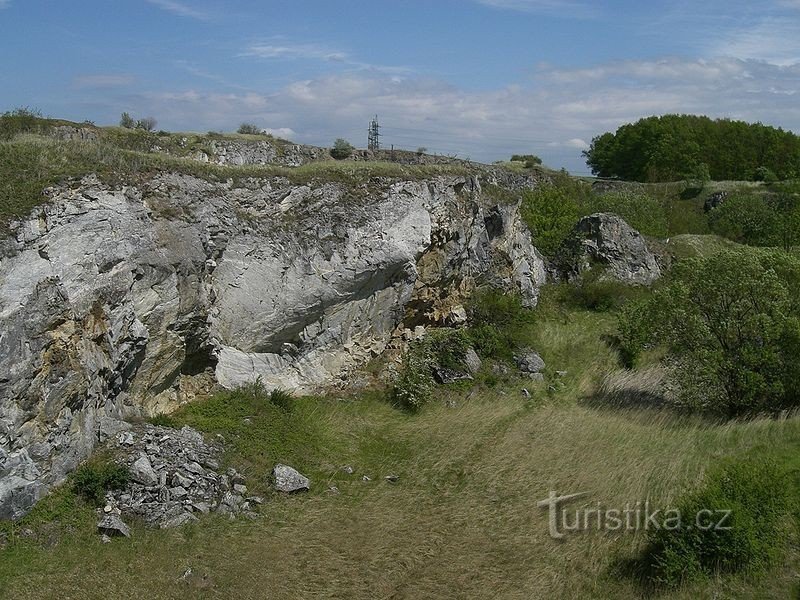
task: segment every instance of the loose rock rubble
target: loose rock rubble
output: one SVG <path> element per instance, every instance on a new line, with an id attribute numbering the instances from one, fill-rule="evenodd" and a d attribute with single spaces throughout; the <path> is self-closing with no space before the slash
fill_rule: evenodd
<path id="1" fill-rule="evenodd" d="M 539 354 L 529 349 L 525 349 L 520 355 L 514 357 L 517 365 L 520 370 L 533 380 L 540 381 L 544 379 L 542 372 L 545 368 L 545 363 Z"/>
<path id="2" fill-rule="evenodd" d="M 121 455 L 119 460 L 129 468 L 132 482 L 125 489 L 112 492 L 107 495 L 106 515 L 97 528 L 107 519 L 119 519 L 119 515 L 135 515 L 151 525 L 163 528 L 176 527 L 197 520 L 197 513 L 216 512 L 233 516 L 240 515 L 254 517 L 253 506 L 262 502 L 260 497 L 248 497 L 245 478 L 234 469 L 229 469 L 223 474 L 218 471 L 220 467 L 218 460 L 220 449 L 217 445 L 207 444 L 200 433 L 187 426 L 179 430 L 145 424 L 119 433 L 109 441 L 110 446 Z"/>

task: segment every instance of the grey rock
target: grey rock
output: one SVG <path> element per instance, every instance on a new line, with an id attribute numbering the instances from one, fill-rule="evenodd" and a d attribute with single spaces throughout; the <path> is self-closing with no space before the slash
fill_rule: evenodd
<path id="1" fill-rule="evenodd" d="M 519 369 L 524 373 L 536 374 L 540 373 L 544 370 L 546 365 L 544 361 L 538 353 L 532 350 L 525 350 L 515 357 L 515 361 Z"/>
<path id="2" fill-rule="evenodd" d="M 163 529 L 176 528 L 192 522 L 197 522 L 198 518 L 194 515 L 188 512 L 183 512 L 178 515 L 170 518 L 162 522 L 159 526 Z"/>
<path id="3" fill-rule="evenodd" d="M 470 374 L 453 369 L 438 366 L 433 369 L 434 380 L 441 384 L 449 384 L 462 381 L 469 381 L 473 379 Z"/>
<path id="4" fill-rule="evenodd" d="M 234 484 L 233 489 L 234 493 L 244 496 L 247 492 L 247 488 L 245 485 L 241 484 Z"/>
<path id="5" fill-rule="evenodd" d="M 230 388 L 261 378 L 265 386 L 301 392 L 338 382 L 343 375 L 385 351 L 405 316 L 426 327 L 460 322 L 473 281 L 520 292 L 527 306 L 534 306 L 547 269 L 514 203 L 498 203 L 482 191 L 483 183 L 525 190 L 537 181 L 490 167 L 475 167 L 475 176 L 437 176 L 424 181 L 375 180 L 364 197 L 338 182 L 316 182 L 300 186 L 280 177 L 212 182 L 186 175 L 162 172 L 126 187 L 111 187 L 94 176 L 47 190 L 47 202 L 9 225 L 10 234 L 0 239 L 0 447 L 7 455 L 25 449 L 38 474 L 30 477 L 0 467 L 0 516 L 19 517 L 90 454 L 99 440 L 115 440 L 112 423 L 166 413 L 218 386 Z M 222 144 L 209 160 L 238 165 L 269 159 L 269 151 Z M 173 432 L 152 437 L 151 469 L 166 462 Z M 280 160 L 304 162 L 305 151 L 289 145 Z M 180 435 L 198 445 L 203 435 L 186 427 Z M 124 438 L 122 446 L 139 448 L 139 439 Z"/>
<path id="6" fill-rule="evenodd" d="M 384 477 L 384 479 L 388 482 L 393 483 L 397 483 L 395 482 L 399 481 L 399 476 L 395 474 L 389 474 Z"/>
<path id="7" fill-rule="evenodd" d="M 130 529 L 122 520 L 118 515 L 112 513 L 104 516 L 97 524 L 98 533 L 111 537 L 119 536 L 130 537 Z"/>
<path id="8" fill-rule="evenodd" d="M 482 365 L 482 361 L 478 355 L 472 347 L 469 347 L 466 352 L 464 362 L 467 368 L 471 374 L 476 375 L 480 370 Z"/>
<path id="9" fill-rule="evenodd" d="M 193 480 L 183 475 L 179 472 L 175 472 L 172 477 L 171 482 L 172 486 L 175 487 L 189 488 L 194 484 Z"/>
<path id="10" fill-rule="evenodd" d="M 180 486 L 169 488 L 169 492 L 170 498 L 175 500 L 183 498 L 188 494 L 187 490 Z"/>
<path id="11" fill-rule="evenodd" d="M 608 213 L 597 213 L 581 219 L 575 227 L 562 252 L 563 256 L 570 257 L 568 264 L 564 265 L 566 278 L 572 280 L 600 265 L 605 270 L 603 276 L 631 284 L 648 285 L 660 277 L 661 271 L 656 259 L 641 234 L 632 228 L 619 216 Z"/>
<path id="12" fill-rule="evenodd" d="M 278 491 L 290 493 L 301 491 L 306 491 L 310 489 L 310 482 L 308 478 L 302 475 L 293 468 L 282 464 L 277 464 L 274 468 L 272 473 L 275 483 L 275 487 Z"/>
<path id="13" fill-rule="evenodd" d="M 154 470 L 148 457 L 143 453 L 130 467 L 130 474 L 132 479 L 136 482 L 146 486 L 154 486 L 159 482 L 159 478 Z"/>

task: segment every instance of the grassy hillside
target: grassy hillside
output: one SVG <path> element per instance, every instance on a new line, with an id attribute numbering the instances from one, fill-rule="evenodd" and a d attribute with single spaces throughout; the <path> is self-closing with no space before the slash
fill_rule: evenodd
<path id="1" fill-rule="evenodd" d="M 233 522 L 212 517 L 180 530 L 154 531 L 135 525 L 133 537 L 102 544 L 93 531 L 94 513 L 65 489 L 42 503 L 24 521 L 1 528 L 0 595 L 11 598 L 72 597 L 90 598 L 193 597 L 491 598 L 633 598 L 649 592 L 621 567 L 638 554 L 644 541 L 642 534 L 587 531 L 558 541 L 548 536 L 547 513 L 535 504 L 553 490 L 563 493 L 590 492 L 585 504 L 615 506 L 649 498 L 656 506 L 672 505 L 683 491 L 698 486 L 708 468 L 725 457 L 772 455 L 800 479 L 800 421 L 796 419 L 720 423 L 653 410 L 603 407 L 597 394 L 603 374 L 619 369 L 616 353 L 608 341 L 615 330 L 614 314 L 585 311 L 554 300 L 555 289 L 521 337 L 539 349 L 548 366 L 548 384 L 491 374 L 487 369 L 476 386 L 443 388 L 436 402 L 413 414 L 392 406 L 380 392 L 344 397 L 299 398 L 287 412 L 253 391 L 228 393 L 184 408 L 174 419 L 228 439 L 227 460 L 246 473 L 251 491 L 267 495 L 258 520 Z M 800 561 L 794 532 L 783 560 L 765 577 L 732 576 L 700 582 L 660 596 L 666 598 L 776 598 L 798 593 L 796 574 Z M 307 496 L 270 496 L 265 476 L 277 460 L 292 464 L 312 477 L 313 489 Z M 388 473 L 400 476 L 395 484 L 382 480 Z M 345 464 L 356 468 L 352 476 L 341 470 Z"/>

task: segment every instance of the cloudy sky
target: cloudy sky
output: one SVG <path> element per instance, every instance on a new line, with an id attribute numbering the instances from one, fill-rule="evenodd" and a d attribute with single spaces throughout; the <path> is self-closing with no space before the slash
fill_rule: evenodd
<path id="1" fill-rule="evenodd" d="M 593 136 L 647 115 L 680 112 L 759 121 L 800 132 L 800 0 L 611 1 L 569 0 L 165 0 L 0 0 L 0 110 L 29 105 L 51 116 L 113 125 L 122 111 L 157 118 L 159 128 L 184 131 L 233 130 L 245 120 L 297 141 L 328 146 L 338 136 L 364 147 L 368 120 L 376 113 L 383 127 L 383 144 L 491 161 L 530 151 L 543 157 L 546 164 L 579 172 L 587 170 L 579 154 Z"/>

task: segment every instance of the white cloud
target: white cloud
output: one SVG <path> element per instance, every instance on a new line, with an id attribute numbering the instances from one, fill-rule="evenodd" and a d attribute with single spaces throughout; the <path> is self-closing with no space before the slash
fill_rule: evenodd
<path id="1" fill-rule="evenodd" d="M 728 56 L 743 59 L 750 59 L 761 60 L 778 65 L 790 65 L 800 61 L 800 19 L 787 17 L 771 16 L 762 19 L 756 23 L 739 28 L 734 28 L 715 36 L 710 36 L 710 42 L 707 48 L 708 54 L 715 56 Z M 792 3 L 800 9 L 800 1 Z"/>
<path id="2" fill-rule="evenodd" d="M 343 62 L 348 60 L 348 55 L 343 52 L 332 50 L 323 46 L 312 44 L 290 44 L 268 43 L 257 43 L 249 46 L 241 55 L 267 59 L 311 59 L 328 61 Z"/>
<path id="3" fill-rule="evenodd" d="M 182 17 L 192 18 L 197 20 L 206 21 L 210 19 L 209 15 L 203 11 L 197 9 L 185 3 L 174 0 L 145 0 L 148 2 L 162 9 Z"/>
<path id="4" fill-rule="evenodd" d="M 715 60 L 670 59 L 611 63 L 588 69 L 562 70 L 541 66 L 531 87 L 512 86 L 486 91 L 468 91 L 436 80 L 360 72 L 351 72 L 295 82 L 271 93 L 216 94 L 193 90 L 142 95 L 127 104 L 138 113 L 155 115 L 163 126 L 175 129 L 204 130 L 212 129 L 233 130 L 243 121 L 252 121 L 274 129 L 276 135 L 307 143 L 329 145 L 336 137 L 344 137 L 356 145 L 364 146 L 368 120 L 377 113 L 382 124 L 383 143 L 401 148 L 425 146 L 432 151 L 490 162 L 517 153 L 536 153 L 552 166 L 586 171 L 580 153 L 592 137 L 652 114 L 689 113 L 765 122 L 800 132 L 800 65 L 786 66 L 727 58 Z"/>
<path id="5" fill-rule="evenodd" d="M 597 8 L 591 4 L 575 0 L 474 0 L 478 3 L 492 8 L 525 12 L 555 15 L 564 17 L 581 18 L 595 17 L 599 14 Z"/>
<path id="6" fill-rule="evenodd" d="M 86 75 L 78 76 L 73 79 L 73 84 L 79 87 L 89 87 L 102 88 L 121 87 L 131 85 L 135 80 L 135 76 L 128 74 L 94 74 L 92 75 Z"/>

